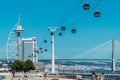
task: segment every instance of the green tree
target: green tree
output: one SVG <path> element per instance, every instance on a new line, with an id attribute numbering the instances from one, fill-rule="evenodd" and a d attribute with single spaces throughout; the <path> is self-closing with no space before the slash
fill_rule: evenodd
<path id="1" fill-rule="evenodd" d="M 35 67 L 32 61 L 30 60 L 23 61 L 17 60 L 15 60 L 12 64 L 11 66 L 12 70 L 20 71 L 24 71 L 35 70 Z"/>
<path id="2" fill-rule="evenodd" d="M 24 62 L 19 60 L 15 60 L 12 64 L 11 67 L 12 69 L 18 71 L 22 71 L 23 66 Z"/>
<path id="3" fill-rule="evenodd" d="M 30 59 L 26 60 L 25 63 L 28 71 L 29 70 L 35 70 L 35 67 L 33 63 Z"/>

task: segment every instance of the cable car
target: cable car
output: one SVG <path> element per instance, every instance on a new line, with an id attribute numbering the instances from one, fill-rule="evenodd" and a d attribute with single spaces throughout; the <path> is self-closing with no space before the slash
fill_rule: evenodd
<path id="1" fill-rule="evenodd" d="M 65 31 L 66 29 L 67 28 L 63 25 L 61 28 L 62 31 Z"/>
<path id="2" fill-rule="evenodd" d="M 100 14 L 101 16 L 100 10 L 95 10 L 94 15 L 94 17 L 100 17 Z"/>
<path id="3" fill-rule="evenodd" d="M 44 43 L 47 43 L 47 40 L 44 40 Z"/>
<path id="4" fill-rule="evenodd" d="M 45 52 L 47 52 L 47 49 L 45 49 Z"/>
<path id="5" fill-rule="evenodd" d="M 60 35 L 58 36 L 62 36 L 62 32 L 57 33 Z"/>
<path id="6" fill-rule="evenodd" d="M 40 52 L 43 53 L 43 51 Z"/>
<path id="7" fill-rule="evenodd" d="M 74 27 L 71 31 L 72 33 L 76 33 L 76 29 Z"/>
<path id="8" fill-rule="evenodd" d="M 85 10 L 89 10 L 90 8 L 90 4 L 87 2 L 83 4 L 83 9 Z"/>
<path id="9" fill-rule="evenodd" d="M 30 55 L 27 57 L 32 57 Z"/>
<path id="10" fill-rule="evenodd" d="M 52 44 L 52 41 L 49 42 Z"/>
<path id="11" fill-rule="evenodd" d="M 42 50 L 42 48 L 38 48 L 41 50 Z"/>
<path id="12" fill-rule="evenodd" d="M 39 51 L 37 50 L 38 55 L 39 53 Z"/>

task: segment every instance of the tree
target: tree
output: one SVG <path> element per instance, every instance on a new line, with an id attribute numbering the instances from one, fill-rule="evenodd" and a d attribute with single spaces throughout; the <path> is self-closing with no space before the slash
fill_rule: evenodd
<path id="1" fill-rule="evenodd" d="M 12 69 L 18 71 L 22 71 L 23 65 L 24 67 L 24 62 L 19 60 L 16 60 L 12 63 L 11 67 Z"/>
<path id="2" fill-rule="evenodd" d="M 35 67 L 33 63 L 30 59 L 29 59 L 25 61 L 24 67 L 24 71 L 35 70 Z"/>
<path id="3" fill-rule="evenodd" d="M 35 67 L 32 61 L 30 60 L 23 61 L 17 60 L 15 60 L 12 64 L 11 66 L 12 70 L 19 71 L 24 71 L 35 70 Z"/>

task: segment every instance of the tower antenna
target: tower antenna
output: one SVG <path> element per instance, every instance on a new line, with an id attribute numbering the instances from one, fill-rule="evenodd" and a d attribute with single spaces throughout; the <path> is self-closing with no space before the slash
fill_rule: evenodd
<path id="1" fill-rule="evenodd" d="M 19 10 L 18 17 L 18 24 L 20 27 L 20 12 Z"/>

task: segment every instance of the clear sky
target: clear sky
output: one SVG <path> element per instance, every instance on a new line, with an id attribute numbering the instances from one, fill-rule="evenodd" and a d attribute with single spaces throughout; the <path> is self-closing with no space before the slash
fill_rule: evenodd
<path id="1" fill-rule="evenodd" d="M 3 55 L 5 54 L 5 49 L 7 42 L 8 36 L 11 30 L 18 20 L 18 13 L 20 10 L 21 18 L 21 25 L 23 26 L 24 30 L 24 31 L 21 35 L 21 37 L 26 37 L 24 38 L 31 37 L 37 37 L 39 47 L 46 48 L 48 49 L 48 53 L 44 53 L 47 55 L 51 52 L 51 47 L 50 40 L 51 38 L 48 29 L 48 27 L 58 27 L 58 29 L 55 34 L 55 55 L 59 57 L 66 58 L 70 58 L 79 55 L 83 52 L 87 51 L 89 49 L 97 46 L 110 40 L 114 37 L 116 40 L 120 41 L 120 0 L 102 0 L 100 4 L 97 7 L 93 8 L 100 0 L 0 0 L 0 54 Z M 86 11 L 82 9 L 83 3 L 86 2 L 86 1 L 90 3 L 90 10 Z M 101 17 L 97 18 L 96 19 L 93 15 L 95 9 L 99 9 L 101 12 Z M 58 36 L 59 31 L 60 33 L 60 28 L 62 25 L 66 25 L 66 31 L 63 32 L 63 36 Z M 70 33 L 72 28 L 76 28 L 77 32 L 74 34 Z M 46 43 L 43 43 L 44 38 L 45 39 L 46 39 L 50 42 Z M 85 14 L 89 13 L 88 14 L 88 15 Z M 41 54 L 38 55 L 41 56 Z M 62 23 L 60 22 L 63 21 Z"/>

